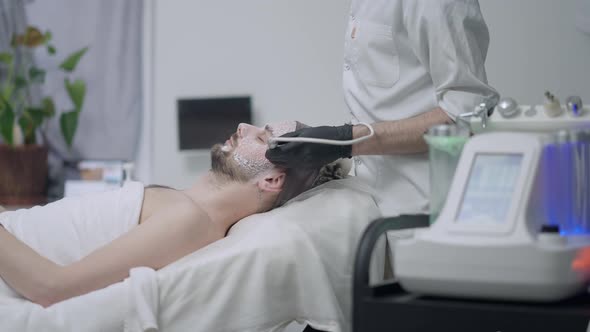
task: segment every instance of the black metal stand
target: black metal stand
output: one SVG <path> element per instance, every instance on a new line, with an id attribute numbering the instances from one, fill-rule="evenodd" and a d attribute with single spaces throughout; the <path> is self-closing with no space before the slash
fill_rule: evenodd
<path id="1" fill-rule="evenodd" d="M 447 331 L 460 332 L 521 332 L 525 331 L 546 332 L 587 332 L 590 316 L 590 297 L 586 294 L 563 302 L 545 304 L 471 300 L 421 296 L 405 292 L 397 283 L 369 287 L 369 261 L 374 246 L 380 235 L 387 231 L 428 226 L 428 216 L 400 216 L 400 217 L 375 220 L 366 230 L 362 238 L 357 252 L 354 270 L 353 297 L 353 332 L 368 331 L 372 332 L 389 331 L 404 332 L 408 331 L 417 332 Z"/>

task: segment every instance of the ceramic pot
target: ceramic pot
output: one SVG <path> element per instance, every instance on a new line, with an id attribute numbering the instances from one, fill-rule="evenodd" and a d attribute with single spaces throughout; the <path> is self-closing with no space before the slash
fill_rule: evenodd
<path id="1" fill-rule="evenodd" d="M 48 151 L 45 146 L 37 145 L 25 145 L 13 147 L 5 144 L 0 144 L 0 205 L 34 205 L 46 203 L 46 193 L 48 169 L 48 163 L 47 159 Z"/>

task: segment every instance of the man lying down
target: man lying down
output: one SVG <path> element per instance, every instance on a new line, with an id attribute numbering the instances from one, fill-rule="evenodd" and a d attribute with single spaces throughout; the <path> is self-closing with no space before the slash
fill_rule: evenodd
<path id="1" fill-rule="evenodd" d="M 320 174 L 320 169 L 284 169 L 273 165 L 264 157 L 268 138 L 298 129 L 303 126 L 295 121 L 258 127 L 240 123 L 235 133 L 222 145 L 218 144 L 211 149 L 212 167 L 208 173 L 199 178 L 193 186 L 185 190 L 177 190 L 160 186 L 146 187 L 136 182 L 130 182 L 119 190 L 84 197 L 68 198 L 40 207 L 12 212 L 0 213 L 0 262 L 0 276 L 13 292 L 45 307 L 61 301 L 99 289 L 121 281 L 128 277 L 130 268 L 144 266 L 159 269 L 225 236 L 231 226 L 242 218 L 278 207 L 291 198 L 318 184 L 318 179 L 326 180 L 326 174 Z M 341 178 L 346 174 L 331 167 L 323 167 L 331 172 L 331 178 Z M 60 252 L 61 261 L 52 258 L 45 251 Z M 37 223 L 34 227 L 22 230 L 25 223 Z M 75 245 L 68 245 L 70 241 L 80 241 Z M 59 238 L 48 242 L 50 236 Z"/>

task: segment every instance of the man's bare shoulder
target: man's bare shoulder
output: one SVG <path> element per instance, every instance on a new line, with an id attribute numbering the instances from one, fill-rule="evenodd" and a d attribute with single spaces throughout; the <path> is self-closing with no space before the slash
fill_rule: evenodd
<path id="1" fill-rule="evenodd" d="M 154 217 L 171 219 L 186 219 L 206 222 L 210 221 L 208 216 L 204 209 L 199 206 L 189 197 L 180 191 L 170 189 L 148 188 L 145 193 L 142 209 L 141 223 Z"/>
<path id="2" fill-rule="evenodd" d="M 152 222 L 168 224 L 171 228 L 182 229 L 182 235 L 192 239 L 198 237 L 203 241 L 202 246 L 224 237 L 225 231 L 216 226 L 205 210 L 189 198 L 190 199 L 180 199 L 174 203 L 162 208 L 149 219 L 145 222 L 148 223 Z"/>

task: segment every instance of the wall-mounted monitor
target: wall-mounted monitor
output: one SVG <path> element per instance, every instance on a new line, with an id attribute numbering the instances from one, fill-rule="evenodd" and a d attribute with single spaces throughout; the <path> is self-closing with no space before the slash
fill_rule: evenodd
<path id="1" fill-rule="evenodd" d="M 219 98 L 179 99 L 177 102 L 179 134 L 179 146 L 181 150 L 210 149 L 215 143 L 223 143 L 229 136 L 235 132 L 239 123 L 252 123 L 251 97 L 221 97 Z"/>

